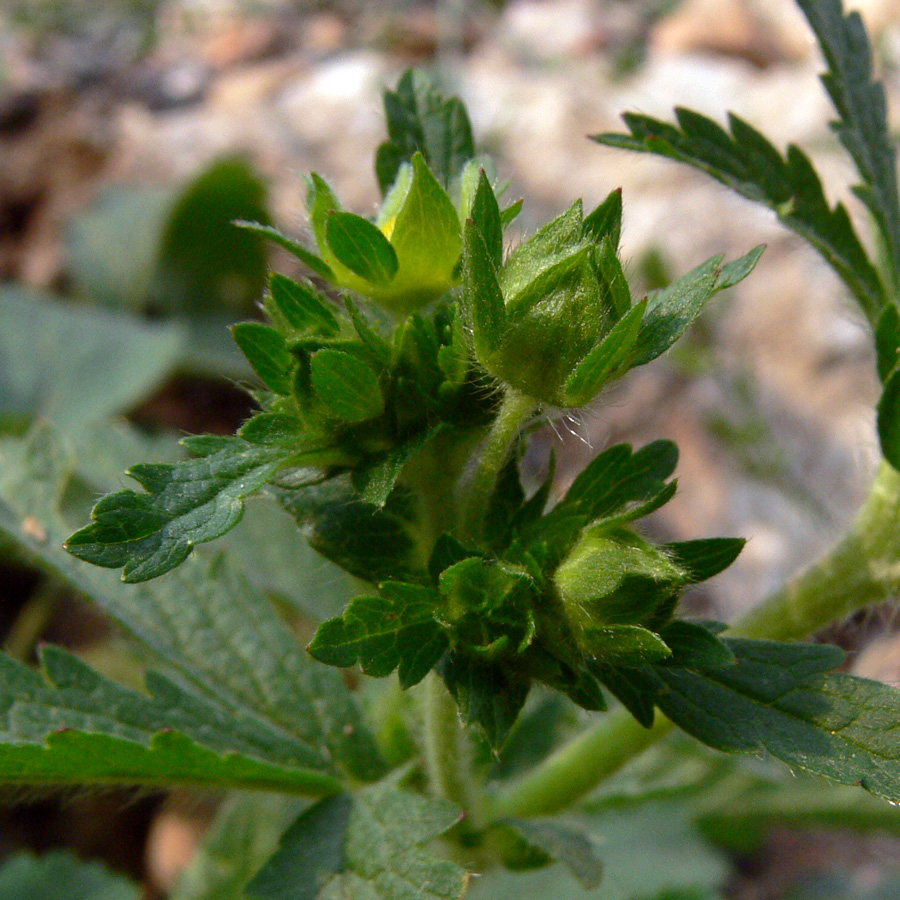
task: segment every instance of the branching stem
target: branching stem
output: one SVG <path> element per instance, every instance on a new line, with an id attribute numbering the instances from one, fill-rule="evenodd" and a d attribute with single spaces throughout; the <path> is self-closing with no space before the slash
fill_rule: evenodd
<path id="1" fill-rule="evenodd" d="M 845 538 L 824 557 L 731 626 L 727 635 L 784 640 L 799 640 L 864 606 L 885 602 L 900 593 L 900 474 L 884 462 L 867 498 Z M 650 731 L 639 726 L 624 710 L 609 714 L 557 751 L 522 779 L 494 797 L 489 805 L 489 818 L 542 815 L 556 812 L 578 801 L 645 748 L 656 742 L 671 730 L 672 724 L 662 718 Z"/>

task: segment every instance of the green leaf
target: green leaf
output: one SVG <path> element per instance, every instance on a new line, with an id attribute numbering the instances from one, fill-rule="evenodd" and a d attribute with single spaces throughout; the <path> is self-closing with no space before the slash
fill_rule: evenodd
<path id="1" fill-rule="evenodd" d="M 287 463 L 300 463 L 302 454 L 296 444 L 253 444 L 238 437 L 209 439 L 185 438 L 184 445 L 201 456 L 176 464 L 141 464 L 128 469 L 128 474 L 145 488 L 146 494 L 128 490 L 107 495 L 94 506 L 91 523 L 70 536 L 65 546 L 74 556 L 100 566 L 112 568 L 124 567 L 123 581 L 138 582 L 152 579 L 180 565 L 190 554 L 195 544 L 209 541 L 224 534 L 240 520 L 245 498 L 259 490 Z"/>
<path id="2" fill-rule="evenodd" d="M 762 203 L 774 210 L 782 223 L 803 237 L 821 254 L 843 280 L 869 319 L 874 322 L 881 308 L 887 301 L 887 292 L 853 228 L 849 215 L 843 205 L 830 207 L 819 179 L 809 160 L 801 150 L 791 144 L 785 159 L 760 132 L 736 116 L 729 115 L 730 134 L 713 121 L 697 113 L 678 108 L 676 112 L 679 127 L 647 116 L 630 113 L 623 117 L 631 135 L 611 134 L 596 135 L 593 139 L 608 146 L 652 153 L 680 161 L 699 169 L 751 200 Z"/>
<path id="3" fill-rule="evenodd" d="M 798 0 L 798 4 L 815 32 L 829 68 L 822 80 L 839 115 L 832 127 L 852 157 L 863 182 L 853 190 L 868 206 L 884 238 L 895 283 L 900 273 L 900 200 L 898 196 L 895 147 L 890 128 L 883 85 L 873 81 L 873 54 L 861 15 L 855 11 L 844 16 L 841 0 Z"/>
<path id="4" fill-rule="evenodd" d="M 875 335 L 877 355 L 877 370 L 882 383 L 886 383 L 890 374 L 895 368 L 900 357 L 900 307 L 895 303 L 889 303 L 884 308 L 878 319 L 875 330 Z"/>
<path id="5" fill-rule="evenodd" d="M 17 288 L 0 288 L 0 428 L 20 427 L 37 418 L 48 419 L 68 431 L 81 431 L 103 418 L 127 410 L 149 395 L 176 366 L 188 341 L 184 329 L 174 324 L 154 325 L 127 314 L 63 304 L 41 294 Z"/>
<path id="6" fill-rule="evenodd" d="M 275 227 L 257 222 L 238 219 L 233 222 L 235 226 L 265 238 L 281 247 L 303 263 L 315 273 L 328 280 L 333 280 L 334 274 L 331 268 L 321 257 L 309 250 L 301 244 L 285 235 Z"/>
<path id="7" fill-rule="evenodd" d="M 465 240 L 463 254 L 463 286 L 461 302 L 464 315 L 471 333 L 476 354 L 481 358 L 486 358 L 501 346 L 506 317 L 504 300 L 490 256 L 477 224 L 471 220 L 465 225 Z"/>
<path id="8" fill-rule="evenodd" d="M 591 837 L 582 830 L 551 820 L 532 819 L 528 820 L 508 819 L 502 822 L 511 827 L 531 847 L 536 848 L 552 860 L 563 862 L 585 891 L 595 888 L 601 883 L 603 866 L 596 853 L 596 847 Z"/>
<path id="9" fill-rule="evenodd" d="M 65 851 L 55 851 L 38 857 L 23 853 L 6 860 L 0 870 L 0 900 L 86 900 L 138 900 L 141 888 L 125 877 L 113 874 L 100 864 L 84 862 Z"/>
<path id="10" fill-rule="evenodd" d="M 397 789 L 388 784 L 379 784 L 352 794 L 341 794 L 324 800 L 302 814 L 283 837 L 278 852 L 247 887 L 247 895 L 254 900 L 326 900 L 339 897 L 348 900 L 457 900 L 467 891 L 468 875 L 449 860 L 435 858 L 422 849 L 425 844 L 449 830 L 461 817 L 459 809 L 447 801 L 431 799 Z"/>
<path id="11" fill-rule="evenodd" d="M 288 327 L 302 334 L 310 332 L 330 335 L 338 332 L 339 324 L 336 312 L 332 306 L 308 281 L 299 282 L 278 273 L 271 273 L 269 283 L 272 305 L 277 313 Z"/>
<path id="12" fill-rule="evenodd" d="M 395 92 L 387 91 L 384 95 L 384 104 L 390 140 L 379 147 L 376 159 L 376 171 L 382 194 L 386 194 L 394 182 L 402 163 L 411 161 L 418 151 L 443 185 L 448 186 L 475 155 L 471 126 L 464 105 L 456 98 L 445 99 L 438 93 L 433 82 L 426 73 L 417 69 L 404 72 Z"/>
<path id="13" fill-rule="evenodd" d="M 175 204 L 161 236 L 157 272 L 150 292 L 152 300 L 164 308 L 190 313 L 224 308 L 246 311 L 256 302 L 265 284 L 267 265 L 266 255 L 259 237 L 251 231 L 235 228 L 232 222 L 237 219 L 266 223 L 268 217 L 265 186 L 246 161 L 236 156 L 214 162 L 189 184 Z"/>
<path id="14" fill-rule="evenodd" d="M 900 744 L 896 738 L 900 713 L 900 691 L 884 684 L 831 671 L 844 656 L 839 649 L 825 645 L 794 644 L 731 639 L 726 641 L 738 660 L 735 665 L 710 668 L 700 672 L 659 667 L 655 670 L 665 687 L 655 700 L 661 711 L 691 735 L 717 749 L 732 752 L 756 753 L 764 750 L 789 765 L 844 784 L 858 784 L 875 794 L 895 801 L 900 795 Z"/>
<path id="15" fill-rule="evenodd" d="M 347 212 L 333 211 L 326 219 L 325 239 L 338 261 L 352 272 L 374 285 L 381 286 L 389 284 L 397 273 L 398 267 L 397 253 L 391 243 L 378 227 L 363 217 Z"/>
<path id="16" fill-rule="evenodd" d="M 661 631 L 660 635 L 670 649 L 672 654 L 667 664 L 674 666 L 700 670 L 735 664 L 736 658 L 727 643 L 701 624 L 677 619 L 667 624 Z"/>
<path id="17" fill-rule="evenodd" d="M 311 361 L 311 376 L 314 389 L 331 413 L 347 422 L 360 422 L 376 418 L 384 411 L 384 401 L 377 374 L 368 363 L 351 354 L 339 350 L 325 349 L 313 354 Z"/>
<path id="18" fill-rule="evenodd" d="M 407 688 L 419 682 L 436 664 L 449 645 L 445 629 L 433 618 L 439 597 L 431 588 L 395 582 L 386 582 L 380 586 L 380 596 L 355 597 L 341 617 L 327 621 L 320 626 L 307 650 L 318 660 L 331 665 L 345 667 L 360 663 L 365 673 L 375 677 L 384 677 L 398 668 L 401 687 Z"/>
<path id="19" fill-rule="evenodd" d="M 495 269 L 499 269 L 503 260 L 503 237 L 499 206 L 493 190 L 484 170 L 481 170 L 471 209 L 470 216 L 475 223 L 484 241 L 488 255 Z"/>
<path id="20" fill-rule="evenodd" d="M 684 276 L 676 283 L 657 293 L 649 299 L 643 324 L 636 346 L 636 358 L 631 362 L 632 367 L 642 365 L 656 358 L 671 346 L 697 317 L 706 303 L 716 292 L 734 284 L 750 272 L 762 253 L 762 247 L 757 247 L 745 256 L 720 269 L 722 256 L 713 257 Z"/>
<path id="21" fill-rule="evenodd" d="M 331 762 L 316 746 L 263 725 L 258 716 L 255 723 L 229 721 L 220 698 L 187 691 L 163 676 L 150 672 L 147 697 L 108 681 L 61 648 L 45 647 L 42 654 L 44 676 L 0 654 L 0 687 L 6 702 L 0 718 L 0 781 L 9 784 L 102 784 L 244 786 L 316 795 L 335 791 L 340 785 Z"/>
<path id="22" fill-rule="evenodd" d="M 311 546 L 329 560 L 359 578 L 376 584 L 386 580 L 409 581 L 424 581 L 425 574 L 422 570 L 416 546 L 411 536 L 406 497 L 394 491 L 382 509 L 364 501 L 344 480 L 332 479 L 329 483 L 316 487 L 280 492 L 278 496 L 283 506 L 300 523 Z"/>
<path id="23" fill-rule="evenodd" d="M 294 361 L 282 334 L 274 328 L 258 322 L 245 322 L 232 326 L 231 331 L 234 339 L 259 377 L 267 387 L 284 397 L 291 393 L 291 371 Z"/>
<path id="24" fill-rule="evenodd" d="M 67 483 L 68 462 L 62 447 L 45 428 L 34 432 L 16 461 L 6 458 L 0 479 L 0 531 L 37 564 L 97 604 L 125 630 L 149 649 L 162 671 L 183 693 L 181 697 L 213 711 L 227 733 L 268 747 L 269 761 L 282 766 L 299 756 L 319 758 L 325 770 L 339 766 L 362 778 L 378 777 L 380 763 L 372 741 L 342 682 L 335 674 L 309 661 L 292 633 L 269 604 L 235 569 L 221 560 L 212 565 L 197 558 L 159 582 L 124 588 L 114 574 L 79 562 L 62 549 L 62 539 L 69 529 L 57 509 Z M 128 752 L 139 758 L 147 752 L 139 746 Z M 102 764 L 102 755 L 91 764 Z M 52 740 L 66 741 L 63 734 Z"/>

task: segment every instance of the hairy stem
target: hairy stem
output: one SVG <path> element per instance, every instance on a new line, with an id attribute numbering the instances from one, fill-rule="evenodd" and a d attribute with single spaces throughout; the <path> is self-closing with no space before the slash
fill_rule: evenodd
<path id="1" fill-rule="evenodd" d="M 883 463 L 869 494 L 847 535 L 833 550 L 731 626 L 727 635 L 782 640 L 801 639 L 864 606 L 886 601 L 900 593 L 900 473 Z M 622 709 L 606 716 L 549 757 L 536 769 L 491 799 L 489 817 L 542 815 L 560 811 L 583 797 L 640 752 L 667 734 L 673 726 L 664 718 L 649 730 L 642 728 Z"/>
<path id="2" fill-rule="evenodd" d="M 462 726 L 456 704 L 440 678 L 435 672 L 430 672 L 423 683 L 423 694 L 425 741 L 425 765 L 429 783 L 433 794 L 451 801 L 461 806 L 474 821 L 480 818 L 483 801 L 480 790 L 471 778 L 472 769 L 471 750 L 468 733 Z"/>
<path id="3" fill-rule="evenodd" d="M 538 405 L 535 400 L 508 388 L 494 421 L 477 454 L 474 467 L 461 478 L 459 531 L 462 538 L 477 539 L 482 530 L 485 511 L 495 487 L 498 475 L 506 463 L 522 426 L 534 413 Z"/>

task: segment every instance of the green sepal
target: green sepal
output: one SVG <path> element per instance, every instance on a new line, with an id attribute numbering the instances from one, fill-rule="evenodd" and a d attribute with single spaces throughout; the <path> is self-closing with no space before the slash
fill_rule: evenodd
<path id="1" fill-rule="evenodd" d="M 628 711 L 637 722 L 645 728 L 650 728 L 654 725 L 656 707 L 655 700 L 658 689 L 658 683 L 653 677 L 650 667 L 609 666 L 598 660 L 590 660 L 589 665 L 591 670 Z"/>
<path id="2" fill-rule="evenodd" d="M 341 275 L 342 266 L 338 261 L 328 258 L 329 248 L 326 235 L 328 218 L 332 213 L 342 211 L 342 207 L 337 196 L 329 184 L 314 171 L 307 180 L 307 195 L 306 202 L 309 219 L 320 253 L 326 256 L 326 263 L 331 264 L 337 261 L 337 266 L 332 265 L 332 280 Z"/>
<path id="3" fill-rule="evenodd" d="M 586 404 L 600 392 L 606 383 L 615 377 L 628 366 L 635 344 L 639 336 L 647 302 L 646 298 L 629 310 L 616 324 L 605 337 L 574 369 L 565 384 L 564 395 L 567 406 L 580 406 Z"/>
<path id="4" fill-rule="evenodd" d="M 623 317 L 630 311 L 632 304 L 631 294 L 623 268 L 617 254 L 617 248 L 608 237 L 602 239 L 594 253 L 594 262 L 598 269 L 604 301 L 612 306 L 619 318 Z"/>
<path id="5" fill-rule="evenodd" d="M 305 247 L 301 244 L 285 235 L 275 227 L 255 222 L 237 220 L 232 224 L 266 238 L 284 249 L 305 264 L 309 268 L 325 279 L 333 280 L 334 272 L 325 260 Z"/>
<path id="6" fill-rule="evenodd" d="M 684 332 L 700 313 L 708 300 L 718 291 L 735 284 L 752 270 L 765 247 L 759 246 L 740 258 L 721 268 L 722 256 L 713 257 L 691 271 L 674 284 L 650 297 L 641 332 L 637 342 L 636 355 L 632 363 L 635 367 L 649 362 L 665 352 Z"/>
<path id="7" fill-rule="evenodd" d="M 316 393 L 331 413 L 346 422 L 360 422 L 376 418 L 384 412 L 384 399 L 377 374 L 368 363 L 356 356 L 339 350 L 324 349 L 313 354 L 310 364 L 312 386 Z"/>
<path id="8" fill-rule="evenodd" d="M 501 209 L 500 214 L 501 224 L 504 229 L 508 227 L 520 214 L 524 204 L 524 200 L 520 199 Z"/>
<path id="9" fill-rule="evenodd" d="M 269 277 L 270 301 L 269 308 L 275 316 L 280 316 L 281 320 L 292 330 L 303 334 L 310 333 L 328 335 L 336 334 L 340 328 L 336 312 L 326 298 L 321 294 L 308 282 L 299 282 L 279 273 L 274 273 Z"/>
<path id="10" fill-rule="evenodd" d="M 603 661 L 611 665 L 621 665 L 632 666 L 657 663 L 672 657 L 673 652 L 659 635 L 638 625 L 606 625 L 585 627 L 578 632 L 579 644 L 587 655 Z"/>
<path id="11" fill-rule="evenodd" d="M 598 243 L 607 238 L 615 254 L 618 248 L 621 234 L 622 216 L 622 192 L 621 187 L 613 190 L 601 204 L 583 220 L 582 233 L 594 243 Z"/>
<path id="12" fill-rule="evenodd" d="M 428 569 L 432 584 L 438 585 L 442 573 L 451 567 L 471 557 L 481 556 L 480 552 L 467 546 L 448 533 L 443 533 L 436 541 L 429 560 Z"/>
<path id="13" fill-rule="evenodd" d="M 449 646 L 446 630 L 433 618 L 438 596 L 432 588 L 386 581 L 380 588 L 380 596 L 365 596 L 355 598 L 340 618 L 331 619 L 320 625 L 313 640 L 307 648 L 315 658 L 326 664 L 343 667 L 354 665 L 358 661 L 365 673 L 374 677 L 383 677 L 398 669 L 401 687 L 408 688 L 419 682 L 436 664 Z"/>
<path id="14" fill-rule="evenodd" d="M 399 270 L 395 281 L 385 295 L 378 298 L 386 305 L 404 312 L 408 312 L 438 297 L 450 288 L 454 281 L 454 271 L 459 260 L 462 244 L 459 219 L 450 197 L 432 173 L 421 154 L 416 153 L 412 159 L 413 175 L 408 191 L 390 232 L 390 240 L 399 261 Z"/>
<path id="15" fill-rule="evenodd" d="M 232 336 L 256 373 L 266 386 L 282 396 L 289 395 L 291 390 L 291 371 L 294 360 L 287 347 L 284 336 L 274 328 L 258 322 L 243 322 L 231 327 Z"/>
<path id="16" fill-rule="evenodd" d="M 702 670 L 735 664 L 736 658 L 727 642 L 699 623 L 676 619 L 667 624 L 659 633 L 671 651 L 671 658 L 667 661 L 668 665 L 698 670 Z"/>
<path id="17" fill-rule="evenodd" d="M 895 368 L 900 357 L 900 307 L 895 303 L 888 303 L 882 311 L 878 319 L 875 330 L 875 336 L 877 356 L 877 368 L 880 380 L 885 384 Z"/>
<path id="18" fill-rule="evenodd" d="M 480 359 L 490 358 L 501 346 L 506 320 L 504 301 L 491 258 L 479 229 L 473 219 L 466 222 L 463 255 L 463 283 L 461 303 L 470 332 L 476 356 Z"/>
<path id="19" fill-rule="evenodd" d="M 238 432 L 238 436 L 252 444 L 263 446 L 287 446 L 294 441 L 299 447 L 305 435 L 303 424 L 298 417 L 283 413 L 262 413 L 253 417 L 243 424 Z"/>
<path id="20" fill-rule="evenodd" d="M 493 190 L 484 170 L 481 170 L 469 216 L 475 223 L 482 237 L 489 257 L 495 269 L 499 270 L 503 257 L 503 230 L 500 215 L 499 205 Z"/>
<path id="21" fill-rule="evenodd" d="M 712 538 L 681 542 L 676 542 L 663 545 L 659 548 L 670 557 L 674 564 L 684 571 L 688 584 L 695 584 L 708 580 L 728 568 L 737 558 L 746 542 L 743 538 Z"/>
<path id="22" fill-rule="evenodd" d="M 325 236 L 328 245 L 339 262 L 353 273 L 378 287 L 386 286 L 393 280 L 398 270 L 397 253 L 389 240 L 376 225 L 364 218 L 349 212 L 332 211 L 326 219 Z"/>

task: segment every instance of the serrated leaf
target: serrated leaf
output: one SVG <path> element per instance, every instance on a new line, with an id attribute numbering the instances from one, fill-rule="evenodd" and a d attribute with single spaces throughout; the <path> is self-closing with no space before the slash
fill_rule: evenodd
<path id="1" fill-rule="evenodd" d="M 339 350 L 325 349 L 313 354 L 311 361 L 311 374 L 313 387 L 322 401 L 335 416 L 347 422 L 360 422 L 379 417 L 384 410 L 384 399 L 379 383 L 378 375 L 370 365 L 356 356 Z"/>
<path id="2" fill-rule="evenodd" d="M 233 223 L 235 226 L 259 235 L 271 241 L 285 250 L 305 264 L 313 271 L 322 277 L 331 280 L 335 277 L 331 268 L 321 257 L 309 250 L 301 244 L 285 235 L 275 227 L 257 222 L 238 219 Z"/>
<path id="3" fill-rule="evenodd" d="M 363 217 L 347 212 L 333 211 L 326 218 L 325 238 L 330 248 L 339 262 L 352 272 L 374 285 L 381 286 L 389 284 L 397 273 L 398 267 L 397 253 L 391 243 L 378 227 Z"/>
<path id="4" fill-rule="evenodd" d="M 380 596 L 355 597 L 341 617 L 326 621 L 319 628 L 307 650 L 319 661 L 335 666 L 346 667 L 359 662 L 365 672 L 374 677 L 383 677 L 398 669 L 401 687 L 407 688 L 419 682 L 434 666 L 449 646 L 446 631 L 433 617 L 440 597 L 430 588 L 387 581 L 380 588 Z"/>
<path id="5" fill-rule="evenodd" d="M 128 473 L 146 489 L 146 494 L 128 490 L 107 495 L 94 506 L 91 523 L 70 536 L 65 548 L 80 559 L 108 568 L 124 567 L 123 580 L 130 582 L 145 581 L 159 576 L 183 563 L 196 544 L 216 539 L 237 524 L 242 514 L 244 499 L 261 488 L 285 465 L 303 459 L 296 444 L 254 444 L 237 437 L 215 439 L 208 454 L 176 464 L 142 464 L 131 468 Z M 203 446 L 198 440 L 187 445 L 196 452 Z"/>
<path id="6" fill-rule="evenodd" d="M 430 799 L 385 785 L 376 785 L 351 795 L 342 794 L 326 799 L 302 814 L 282 839 L 278 852 L 247 887 L 247 895 L 254 900 L 327 900 L 340 897 L 346 900 L 458 900 L 465 893 L 469 876 L 454 863 L 429 855 L 422 847 L 451 828 L 462 817 L 459 809 L 447 801 Z"/>
<path id="7" fill-rule="evenodd" d="M 553 820 L 529 819 L 507 819 L 502 822 L 512 828 L 529 845 L 536 848 L 551 859 L 561 861 L 576 879 L 584 890 L 591 890 L 600 884 L 603 872 L 603 865 L 596 853 L 595 843 L 586 832 Z"/>
<path id="8" fill-rule="evenodd" d="M 138 900 L 141 888 L 123 876 L 114 874 L 98 862 L 85 862 L 66 851 L 54 851 L 38 857 L 23 853 L 6 860 L 0 869 L 0 900 L 87 900 Z"/>
<path id="9" fill-rule="evenodd" d="M 62 303 L 46 295 L 13 287 L 1 287 L 0 292 L 0 428 L 25 425 L 37 418 L 44 418 L 71 432 L 83 430 L 104 417 L 126 411 L 150 394 L 177 365 L 188 342 L 184 328 L 174 324 L 149 324 L 129 314 Z"/>
<path id="10" fill-rule="evenodd" d="M 382 194 L 386 194 L 393 183 L 402 164 L 411 161 L 416 152 L 421 153 L 436 176 L 447 187 L 475 155 L 471 126 L 464 105 L 456 98 L 444 99 L 437 91 L 433 82 L 422 70 L 405 71 L 394 92 L 388 91 L 384 93 L 384 104 L 390 141 L 379 146 L 376 161 L 376 170 Z"/>
<path id="11" fill-rule="evenodd" d="M 840 0 L 798 0 L 798 4 L 815 32 L 829 68 L 822 80 L 839 115 L 832 127 L 850 154 L 863 180 L 854 190 L 868 206 L 885 240 L 895 281 L 900 273 L 900 201 L 897 194 L 896 153 L 888 119 L 884 85 L 873 81 L 873 55 L 861 15 L 855 11 L 845 15 Z"/>
<path id="12" fill-rule="evenodd" d="M 697 671 L 659 667 L 655 670 L 665 687 L 655 699 L 661 711 L 691 735 L 721 751 L 753 753 L 764 750 L 789 765 L 844 784 L 858 784 L 872 793 L 896 801 L 900 796 L 900 742 L 896 739 L 900 720 L 900 690 L 884 684 L 830 671 L 842 660 L 842 651 L 830 646 L 730 639 L 726 642 L 737 658 L 737 664 Z"/>
<path id="13" fill-rule="evenodd" d="M 741 258 L 721 268 L 722 256 L 711 258 L 684 276 L 680 280 L 649 298 L 640 334 L 637 340 L 632 366 L 643 365 L 659 356 L 673 344 L 699 315 L 707 301 L 717 292 L 736 283 L 752 271 L 762 252 L 763 247 L 757 247 Z"/>
<path id="14" fill-rule="evenodd" d="M 67 463 L 62 448 L 45 429 L 33 434 L 19 460 L 5 459 L 0 478 L 0 530 L 40 566 L 98 604 L 115 621 L 147 647 L 171 683 L 203 706 L 213 708 L 226 728 L 247 740 L 268 741 L 271 748 L 295 746 L 294 754 L 320 755 L 328 767 L 341 765 L 359 777 L 379 776 L 380 760 L 342 682 L 332 673 L 310 663 L 292 634 L 265 599 L 238 572 L 221 560 L 212 565 L 196 559 L 163 580 L 125 589 L 114 574 L 81 563 L 62 550 L 62 540 L 68 529 L 57 508 L 66 483 Z M 132 751 L 137 758 L 146 752 L 139 746 Z M 273 760 L 280 765 L 289 757 L 282 755 Z M 102 765 L 102 753 L 91 764 Z"/>
<path id="15" fill-rule="evenodd" d="M 323 296 L 307 281 L 299 282 L 278 273 L 272 273 L 269 282 L 272 304 L 287 325 L 300 333 L 312 332 L 330 335 L 338 332 L 339 326 L 336 312 Z"/>
<path id="16" fill-rule="evenodd" d="M 265 385 L 282 396 L 289 395 L 291 390 L 291 370 L 295 360 L 288 349 L 283 335 L 276 329 L 259 322 L 245 322 L 233 326 L 231 330 L 234 339 L 256 373 Z"/>
<path id="17" fill-rule="evenodd" d="M 679 127 L 647 116 L 630 113 L 623 117 L 631 135 L 609 134 L 596 135 L 593 139 L 608 146 L 651 153 L 677 160 L 697 168 L 751 200 L 762 203 L 774 210 L 782 222 L 804 238 L 824 257 L 846 284 L 870 321 L 874 322 L 888 298 L 884 285 L 855 232 L 844 205 L 830 207 L 819 179 L 805 154 L 792 144 L 785 159 L 760 132 L 736 116 L 729 115 L 730 135 L 712 120 L 679 107 L 676 111 Z"/>
<path id="18" fill-rule="evenodd" d="M 10 784 L 88 784 L 193 785 L 279 789 L 290 792 L 317 795 L 333 792 L 341 786 L 327 757 L 318 749 L 272 730 L 231 722 L 215 699 L 188 693 L 164 677 L 151 673 L 148 679 L 149 698 L 108 681 L 64 650 L 47 646 L 42 653 L 45 677 L 0 654 L 0 686 L 6 701 L 0 719 L 0 781 Z"/>

